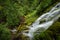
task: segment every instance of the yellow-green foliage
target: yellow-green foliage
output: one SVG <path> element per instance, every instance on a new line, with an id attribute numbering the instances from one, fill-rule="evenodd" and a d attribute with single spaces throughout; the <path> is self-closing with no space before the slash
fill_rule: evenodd
<path id="1" fill-rule="evenodd" d="M 4 9 L 3 8 L 0 4 L 0 10 Z"/>

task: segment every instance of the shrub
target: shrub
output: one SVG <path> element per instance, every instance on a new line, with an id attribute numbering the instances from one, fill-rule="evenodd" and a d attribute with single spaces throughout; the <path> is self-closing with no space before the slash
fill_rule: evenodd
<path id="1" fill-rule="evenodd" d="M 11 34 L 10 36 L 10 32 L 5 26 L 5 25 L 0 24 L 0 40 L 10 40 Z"/>

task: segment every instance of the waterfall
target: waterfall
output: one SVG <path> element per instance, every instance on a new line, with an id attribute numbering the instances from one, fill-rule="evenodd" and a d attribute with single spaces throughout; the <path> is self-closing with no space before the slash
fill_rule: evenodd
<path id="1" fill-rule="evenodd" d="M 33 35 L 35 31 L 36 33 L 39 28 L 40 31 L 38 32 L 42 32 L 46 30 L 60 17 L 60 3 L 59 3 L 48 12 L 41 15 L 31 26 L 28 27 L 30 27 L 28 33 L 23 32 L 23 35 L 25 35 L 29 37 L 30 39 L 31 40 L 32 40 L 32 38 L 35 36 Z"/>

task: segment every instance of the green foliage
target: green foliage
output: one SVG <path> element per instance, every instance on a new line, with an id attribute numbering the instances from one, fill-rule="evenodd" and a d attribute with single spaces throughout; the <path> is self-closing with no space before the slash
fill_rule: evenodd
<path id="1" fill-rule="evenodd" d="M 6 25 L 0 24 L 0 40 L 10 40 L 11 39 L 11 35 L 9 30 L 4 26 Z"/>
<path id="2" fill-rule="evenodd" d="M 20 25 L 18 24 L 23 25 L 18 28 L 20 31 L 21 31 L 25 29 L 25 26 L 27 25 L 31 25 L 42 13 L 49 11 L 52 7 L 51 5 L 54 3 L 55 2 L 57 2 L 57 4 L 60 0 L 56 0 L 58 1 L 54 0 L 37 0 L 39 1 L 35 0 L 0 0 L 0 40 L 9 40 L 10 38 L 10 33 L 8 29 L 5 27 L 13 27 L 13 28 L 18 25 Z M 56 35 L 60 33 L 59 30 L 60 32 L 60 22 L 56 22 L 58 23 L 53 24 L 48 30 L 44 32 L 39 35 L 36 36 L 34 40 L 53 40 L 54 34 L 56 38 L 57 39 L 55 40 L 60 40 L 59 37 L 60 39 L 60 36 L 58 36 Z M 25 22 L 23 22 L 27 24 L 26 25 L 23 24 L 20 24 L 21 20 L 20 21 L 21 16 L 24 16 L 25 18 L 25 20 L 22 18 Z M 51 7 L 50 9 L 50 5 Z M 58 25 L 57 26 L 57 24 L 58 24 Z"/>
<path id="3" fill-rule="evenodd" d="M 56 39 L 56 40 L 60 40 L 60 35 L 58 35 Z"/>
<path id="4" fill-rule="evenodd" d="M 13 27 L 17 25 L 19 25 L 19 21 L 20 23 L 19 18 L 21 16 L 18 11 L 19 6 L 18 8 L 19 4 L 18 6 L 16 2 L 15 4 L 12 0 L 4 0 L 6 1 L 0 0 L 0 4 L 1 4 L 0 8 L 1 18 L 0 16 L 1 22 L 3 19 L 3 22 L 6 21 L 4 22 L 9 24 L 7 25 L 11 27 L 12 25 Z M 17 5 L 17 9 L 16 7 Z M 3 10 L 2 8 L 3 6 Z"/>
<path id="5" fill-rule="evenodd" d="M 53 40 L 49 34 L 47 33 L 49 32 L 43 32 L 37 35 L 35 35 L 34 40 Z"/>
<path id="6" fill-rule="evenodd" d="M 39 1 L 39 3 L 37 3 L 38 1 L 35 0 L 35 2 L 32 2 L 35 3 L 35 7 L 34 5 L 32 8 L 34 7 L 34 10 L 28 14 L 26 16 L 26 22 L 24 23 L 27 23 L 27 25 L 29 21 L 29 24 L 30 24 L 35 21 L 36 18 L 37 20 L 37 16 L 38 17 L 42 14 L 42 10 L 44 13 L 43 9 L 44 11 L 48 6 L 52 4 L 52 1 L 51 3 L 52 0 L 48 1 L 50 0 L 45 0 Z M 30 23 L 29 20 L 33 19 L 33 21 L 30 21 Z M 31 5 L 32 6 L 34 4 Z"/>

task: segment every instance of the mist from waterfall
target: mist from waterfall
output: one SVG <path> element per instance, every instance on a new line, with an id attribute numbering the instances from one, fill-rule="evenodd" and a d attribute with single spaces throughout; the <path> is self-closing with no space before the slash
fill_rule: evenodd
<path id="1" fill-rule="evenodd" d="M 28 33 L 23 32 L 23 34 L 29 37 L 30 39 L 31 40 L 32 40 L 32 38 L 35 36 L 33 34 L 37 32 L 38 28 L 40 31 L 38 32 L 42 32 L 46 30 L 60 17 L 60 3 L 59 3 L 48 12 L 41 15 L 30 27 L 29 25 L 29 29 Z"/>

